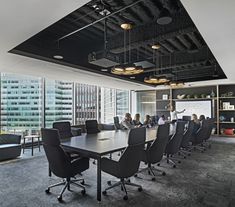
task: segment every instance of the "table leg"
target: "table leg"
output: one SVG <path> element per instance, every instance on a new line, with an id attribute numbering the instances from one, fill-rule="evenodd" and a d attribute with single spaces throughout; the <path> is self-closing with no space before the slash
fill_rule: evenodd
<path id="1" fill-rule="evenodd" d="M 40 151 L 40 137 L 38 137 L 38 141 L 39 153 Z"/>
<path id="2" fill-rule="evenodd" d="M 100 202 L 101 200 L 101 158 L 100 156 L 97 160 L 97 201 Z"/>
<path id="3" fill-rule="evenodd" d="M 25 137 L 23 137 L 23 154 L 25 150 Z"/>
<path id="4" fill-rule="evenodd" d="M 31 145 L 32 149 L 31 154 L 33 157 L 33 150 L 34 138 L 32 136 L 31 140 L 32 139 Z"/>

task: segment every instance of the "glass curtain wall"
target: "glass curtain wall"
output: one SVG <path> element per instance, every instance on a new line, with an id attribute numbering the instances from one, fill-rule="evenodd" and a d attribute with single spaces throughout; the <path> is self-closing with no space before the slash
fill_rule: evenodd
<path id="1" fill-rule="evenodd" d="M 125 113 L 129 112 L 130 114 L 129 103 L 129 91 L 120 90 L 116 90 L 116 116 L 118 116 L 120 121 L 123 117 L 124 117 Z"/>
<path id="2" fill-rule="evenodd" d="M 39 130 L 41 127 L 41 121 L 42 99 L 42 79 L 29 76 L 16 75 L 14 74 L 1 73 L 1 130 L 5 132 L 12 133 L 22 133 L 27 130 Z"/>
<path id="3" fill-rule="evenodd" d="M 75 83 L 75 120 L 76 118 L 75 124 L 85 124 L 85 121 L 88 120 L 96 119 L 97 120 L 99 116 L 98 115 L 98 108 L 99 92 L 100 88 L 99 87 L 85 84 L 81 84 L 77 83 L 76 85 Z"/>
<path id="4" fill-rule="evenodd" d="M 71 82 L 60 81 L 54 80 L 50 80 L 46 79 L 45 84 L 45 126 L 48 127 L 52 127 L 53 122 L 60 121 L 68 121 L 72 123 L 73 107 L 73 83 Z"/>
<path id="5" fill-rule="evenodd" d="M 140 113 L 142 123 L 144 121 L 145 117 L 145 115 L 155 116 L 156 114 L 156 91 L 146 91 L 144 92 L 137 92 L 137 103 L 136 110 L 137 108 L 137 113 Z"/>
<path id="6" fill-rule="evenodd" d="M 45 123 L 45 127 L 52 127 L 53 122 L 60 121 L 69 121 L 73 124 L 84 124 L 85 120 L 96 119 L 101 123 L 113 123 L 113 117 L 117 115 L 122 118 L 125 113 L 129 111 L 129 91 L 119 90 L 89 85 L 70 82 L 46 79 L 15 74 L 1 73 L 0 77 L 1 89 L 0 99 L 1 101 L 1 112 L 0 116 L 1 126 L 1 131 L 14 133 L 35 130 L 39 130 Z M 43 116 L 45 112 L 45 118 Z"/>

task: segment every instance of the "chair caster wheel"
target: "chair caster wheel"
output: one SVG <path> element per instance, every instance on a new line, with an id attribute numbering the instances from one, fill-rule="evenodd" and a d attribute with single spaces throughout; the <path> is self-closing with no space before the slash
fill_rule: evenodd
<path id="1" fill-rule="evenodd" d="M 107 195 L 107 191 L 103 191 L 102 193 L 103 195 Z"/>
<path id="2" fill-rule="evenodd" d="M 57 199 L 59 202 L 62 202 L 62 196 L 58 196 Z"/>
<path id="3" fill-rule="evenodd" d="M 123 198 L 123 200 L 128 200 L 128 196 L 126 194 Z"/>
<path id="4" fill-rule="evenodd" d="M 181 162 L 182 161 L 178 161 L 179 165 Z"/>
<path id="5" fill-rule="evenodd" d="M 131 182 L 130 179 L 127 179 L 126 182 L 130 183 Z"/>
<path id="6" fill-rule="evenodd" d="M 84 179 L 83 181 L 80 182 L 83 186 L 85 183 Z"/>
<path id="7" fill-rule="evenodd" d="M 140 186 L 138 189 L 139 192 L 142 192 L 143 190 L 142 186 L 141 188 Z"/>
<path id="8" fill-rule="evenodd" d="M 176 168 L 176 165 L 173 165 L 173 168 Z"/>
<path id="9" fill-rule="evenodd" d="M 136 175 L 135 173 L 134 177 L 138 177 L 137 173 Z"/>
<path id="10" fill-rule="evenodd" d="M 160 166 L 160 163 L 158 163 L 157 166 Z"/>
<path id="11" fill-rule="evenodd" d="M 162 172 L 162 175 L 165 176 L 167 174 L 164 172 Z"/>
<path id="12" fill-rule="evenodd" d="M 45 190 L 45 193 L 49 194 L 50 193 L 50 189 L 49 188 Z"/>
<path id="13" fill-rule="evenodd" d="M 185 156 L 182 158 L 186 159 L 186 156 Z"/>
<path id="14" fill-rule="evenodd" d="M 155 181 L 157 179 L 154 177 L 150 180 Z"/>
<path id="15" fill-rule="evenodd" d="M 107 183 L 110 187 L 111 185 L 111 181 L 107 181 Z"/>
<path id="16" fill-rule="evenodd" d="M 85 195 L 86 194 L 86 190 L 84 188 L 81 192 L 82 195 Z"/>

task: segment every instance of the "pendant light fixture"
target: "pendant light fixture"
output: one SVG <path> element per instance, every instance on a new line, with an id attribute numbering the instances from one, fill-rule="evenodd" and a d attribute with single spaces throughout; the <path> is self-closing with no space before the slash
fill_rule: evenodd
<path id="1" fill-rule="evenodd" d="M 136 75 L 141 73 L 144 71 L 142 67 L 140 66 L 136 66 L 133 64 L 131 64 L 131 48 L 130 43 L 131 45 L 130 36 L 131 38 L 130 31 L 132 28 L 132 24 L 130 23 L 124 23 L 119 26 L 124 30 L 124 64 L 122 65 L 115 66 L 115 67 L 111 69 L 111 73 L 118 75 L 128 75 L 128 76 L 132 75 Z M 128 64 L 127 61 L 127 53 L 126 55 L 127 48 L 126 43 L 127 35 L 127 31 L 129 35 L 129 55 Z"/>

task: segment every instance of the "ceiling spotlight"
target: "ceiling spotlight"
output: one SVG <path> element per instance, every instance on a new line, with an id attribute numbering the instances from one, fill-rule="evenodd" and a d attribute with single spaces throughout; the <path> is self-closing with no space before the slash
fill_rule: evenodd
<path id="1" fill-rule="evenodd" d="M 172 22 L 172 18 L 170 12 L 165 8 L 163 8 L 160 12 L 160 13 L 157 19 L 157 23 L 161 25 L 165 25 L 170 23 Z"/>
<path id="2" fill-rule="evenodd" d="M 63 56 L 61 55 L 54 55 L 53 58 L 55 59 L 62 60 L 63 58 Z"/>
<path id="3" fill-rule="evenodd" d="M 152 49 L 157 50 L 161 48 L 160 44 L 155 44 L 151 46 Z"/>
<path id="4" fill-rule="evenodd" d="M 132 24 L 130 23 L 123 23 L 122 25 L 121 23 L 121 28 L 125 30 L 129 30 L 132 29 Z"/>
<path id="5" fill-rule="evenodd" d="M 107 72 L 109 70 L 104 68 L 100 70 L 103 72 Z"/>

